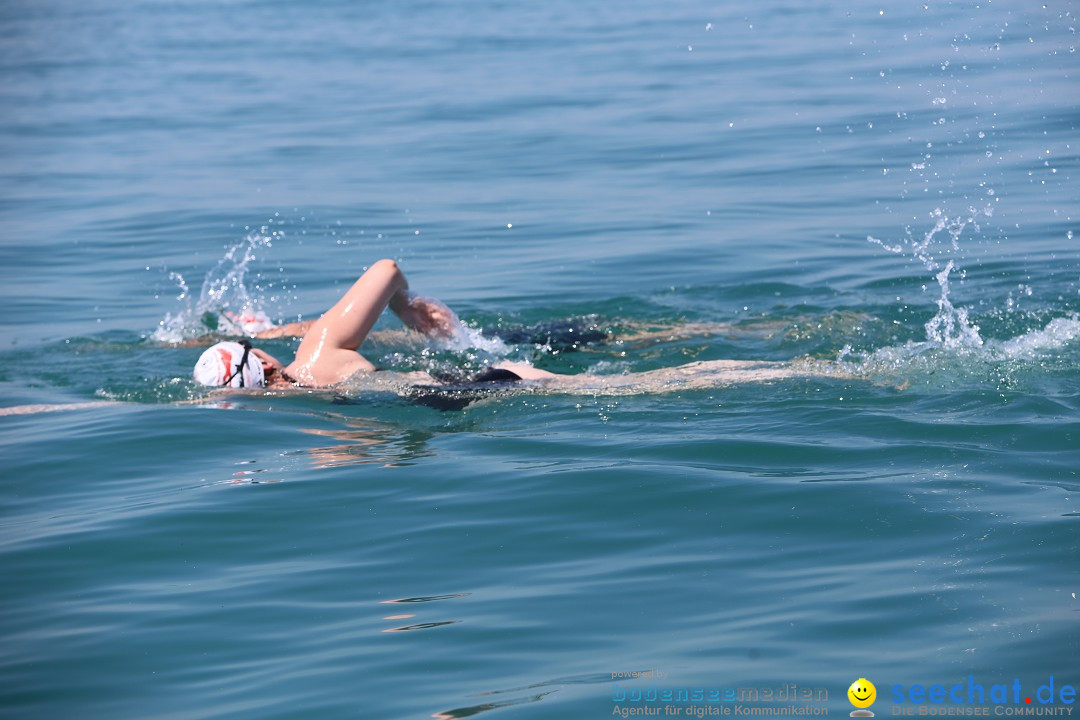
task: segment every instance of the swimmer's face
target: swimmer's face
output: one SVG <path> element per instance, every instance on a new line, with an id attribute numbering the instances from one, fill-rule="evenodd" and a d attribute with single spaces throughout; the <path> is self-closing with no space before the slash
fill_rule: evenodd
<path id="1" fill-rule="evenodd" d="M 252 348 L 251 352 L 259 358 L 261 362 L 263 370 L 267 383 L 271 380 L 273 376 L 280 372 L 284 367 L 282 363 L 268 353 L 258 348 Z"/>

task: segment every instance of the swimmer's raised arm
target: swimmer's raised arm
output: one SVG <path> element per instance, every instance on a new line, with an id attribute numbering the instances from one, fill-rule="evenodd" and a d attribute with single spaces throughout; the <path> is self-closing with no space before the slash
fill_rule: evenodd
<path id="1" fill-rule="evenodd" d="M 306 346 L 314 339 L 328 347 L 355 350 L 360 346 L 384 310 L 398 294 L 402 297 L 394 302 L 403 303 L 409 286 L 404 274 L 393 260 L 383 259 L 375 263 L 363 274 L 334 306 L 309 326 L 299 350 L 298 357 L 304 353 Z"/>
<path id="2" fill-rule="evenodd" d="M 453 331 L 451 310 L 436 301 L 411 295 L 406 277 L 393 260 L 383 259 L 373 264 L 354 284 L 336 304 L 308 327 L 293 362 L 286 370 L 288 375 L 306 384 L 325 385 L 339 382 L 355 372 L 375 370 L 375 366 L 356 352 L 388 305 L 407 326 L 429 335 L 449 336 Z"/>

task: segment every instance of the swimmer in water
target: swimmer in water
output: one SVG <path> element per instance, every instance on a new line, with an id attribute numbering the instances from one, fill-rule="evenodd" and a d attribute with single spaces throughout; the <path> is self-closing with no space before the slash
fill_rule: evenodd
<path id="1" fill-rule="evenodd" d="M 315 321 L 290 324 L 257 332 L 255 338 L 303 336 L 294 360 L 287 365 L 248 342 L 220 342 L 204 352 L 195 367 L 194 380 L 206 386 L 240 388 L 327 387 L 337 385 L 358 374 L 370 374 L 378 369 L 357 351 L 387 307 L 408 327 L 434 339 L 447 339 L 454 335 L 459 323 L 453 312 L 439 301 L 410 293 L 407 279 L 395 262 L 386 258 L 373 264 L 332 308 Z M 619 375 L 560 375 L 518 362 L 501 361 L 472 379 L 472 383 L 529 381 L 561 391 L 658 392 L 813 375 L 838 375 L 837 371 L 816 363 L 718 360 L 696 362 L 671 368 Z M 439 381 L 424 371 L 402 374 L 407 383 L 439 386 Z"/>
<path id="2" fill-rule="evenodd" d="M 254 338 L 303 337 L 294 360 L 287 365 L 248 341 L 217 343 L 202 354 L 193 373 L 196 381 L 204 385 L 223 388 L 263 388 L 330 387 L 360 375 L 370 375 L 378 369 L 357 351 L 384 310 L 389 307 L 407 327 L 434 339 L 451 339 L 460 328 L 456 315 L 440 301 L 411 294 L 406 277 L 393 260 L 380 260 L 364 273 L 332 308 L 315 321 L 291 323 L 254 332 Z M 529 385 L 561 393 L 599 395 L 658 393 L 809 376 L 853 378 L 851 371 L 836 363 L 807 360 L 789 362 L 714 360 L 694 362 L 676 367 L 615 375 L 562 375 L 538 369 L 526 363 L 501 361 L 472 379 L 472 387 L 479 383 L 492 387 L 526 380 Z M 403 389 L 405 395 L 442 409 L 459 409 L 482 395 L 454 397 L 443 392 L 448 386 L 426 372 L 395 373 L 389 384 Z M 714 323 L 700 323 L 690 326 L 653 331 L 636 331 L 626 341 L 650 343 L 696 335 L 725 334 L 734 330 L 731 326 Z M 112 400 L 79 403 L 28 405 L 0 408 L 0 416 L 33 414 L 114 405 Z"/>
<path id="3" fill-rule="evenodd" d="M 216 387 L 249 388 L 324 387 L 336 385 L 357 374 L 374 372 L 378 369 L 357 351 L 386 307 L 397 315 L 404 325 L 429 337 L 443 339 L 453 336 L 458 322 L 453 312 L 439 301 L 410 293 L 407 278 L 394 261 L 385 258 L 372 265 L 332 308 L 315 321 L 290 324 L 256 333 L 256 339 L 303 335 L 294 360 L 287 365 L 263 350 L 244 342 L 220 342 L 204 352 L 195 367 L 194 379 L 201 384 Z M 478 381 L 554 378 L 558 376 L 523 363 L 501 362 L 474 379 Z M 425 372 L 407 373 L 408 381 L 436 385 L 437 380 Z"/>

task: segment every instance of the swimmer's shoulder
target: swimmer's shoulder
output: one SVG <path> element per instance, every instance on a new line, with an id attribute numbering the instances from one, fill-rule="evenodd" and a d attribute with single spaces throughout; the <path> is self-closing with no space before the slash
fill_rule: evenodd
<path id="1" fill-rule="evenodd" d="M 284 374 L 293 379 L 293 382 L 306 387 L 328 387 L 340 384 L 355 376 L 375 373 L 378 369 L 375 365 L 354 350 L 332 349 L 323 354 L 316 352 L 303 360 L 299 358 L 284 368 Z"/>

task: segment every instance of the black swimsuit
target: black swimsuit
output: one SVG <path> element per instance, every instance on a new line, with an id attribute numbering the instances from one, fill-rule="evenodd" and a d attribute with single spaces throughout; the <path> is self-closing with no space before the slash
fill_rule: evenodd
<path id="1" fill-rule="evenodd" d="M 474 402 L 498 395 L 523 378 L 509 370 L 498 368 L 489 368 L 465 382 L 448 382 L 442 385 L 411 385 L 404 388 L 403 396 L 413 402 L 442 411 L 452 411 L 461 410 Z M 353 398 L 342 395 L 336 395 L 332 403 L 353 405 L 370 404 L 370 399 Z M 284 374 L 285 379 L 296 382 Z"/>
<path id="2" fill-rule="evenodd" d="M 490 368 L 473 377 L 471 381 L 473 383 L 504 382 L 514 382 L 522 379 L 519 375 L 509 370 L 501 368 Z"/>
<path id="3" fill-rule="evenodd" d="M 474 402 L 498 395 L 523 378 L 509 370 L 498 368 L 489 368 L 465 382 L 449 383 L 438 386 L 413 385 L 406 389 L 405 396 L 414 402 L 442 411 L 452 411 L 461 410 Z"/>
<path id="4" fill-rule="evenodd" d="M 468 383 L 493 383 L 497 382 L 501 383 L 518 381 L 522 379 L 519 375 L 509 370 L 501 368 L 489 368 L 473 377 Z M 279 371 L 282 379 L 298 387 L 308 387 L 291 376 L 283 370 Z"/>

